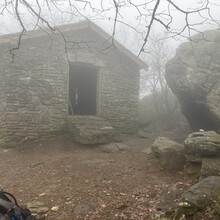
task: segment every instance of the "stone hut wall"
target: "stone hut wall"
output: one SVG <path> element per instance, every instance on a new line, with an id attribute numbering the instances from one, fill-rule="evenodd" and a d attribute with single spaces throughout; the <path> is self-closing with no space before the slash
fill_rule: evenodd
<path id="1" fill-rule="evenodd" d="M 101 92 L 100 115 L 106 118 L 111 121 L 112 125 L 120 131 L 124 133 L 135 133 L 137 130 L 137 121 L 138 115 L 137 111 L 138 107 L 139 91 L 139 72 L 138 68 L 131 64 L 129 64 L 127 60 L 120 59 L 115 53 L 115 56 L 112 56 L 111 62 L 107 61 L 106 68 L 102 70 L 101 75 L 102 86 Z"/>
<path id="2" fill-rule="evenodd" d="M 12 63 L 12 56 L 10 53 L 10 49 L 17 46 L 15 45 L 8 44 L 7 50 L 2 54 L 0 59 L 2 63 L 1 75 L 3 79 L 3 92 L 5 97 L 5 103 L 4 112 L 1 117 L 1 122 L 4 123 L 2 130 L 2 141 L 6 146 L 8 141 L 12 144 L 11 139 L 16 143 L 20 143 L 29 138 L 38 138 L 40 133 L 54 132 L 59 129 L 59 127 L 67 113 L 67 108 L 68 104 L 67 99 L 67 95 L 68 67 L 63 47 L 59 47 L 59 44 L 53 47 L 44 39 L 35 38 L 22 41 L 20 48 L 14 51 L 14 60 Z M 56 45 L 56 39 L 52 42 Z M 55 47 L 57 51 L 53 51 Z"/>
<path id="3" fill-rule="evenodd" d="M 62 129 L 65 119 L 68 114 L 68 92 L 69 62 L 74 62 L 89 63 L 99 68 L 99 94 L 97 98 L 99 99 L 98 115 L 109 120 L 114 127 L 123 133 L 134 133 L 137 128 L 137 110 L 139 87 L 139 69 L 137 65 L 129 60 L 118 50 L 111 49 L 107 50 L 102 38 L 95 33 L 85 33 L 89 30 L 78 30 L 75 32 L 69 32 L 65 33 L 66 41 L 64 45 L 64 40 L 60 34 L 54 35 L 29 38 L 22 41 L 19 50 L 14 51 L 14 61 L 12 62 L 11 48 L 16 47 L 17 41 L 12 41 L 0 44 L 0 80 L 1 84 L 0 95 L 0 135 L 1 141 L 6 145 L 8 141 L 12 140 L 16 143 L 21 143 L 28 138 L 39 138 L 39 135 L 45 135 L 58 132 Z"/>

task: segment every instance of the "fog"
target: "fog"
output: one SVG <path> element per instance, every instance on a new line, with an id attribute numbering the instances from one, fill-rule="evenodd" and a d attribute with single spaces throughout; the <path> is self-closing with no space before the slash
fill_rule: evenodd
<path id="1" fill-rule="evenodd" d="M 122 219 L 201 219 L 220 218 L 219 206 L 220 172 L 220 123 L 220 82 L 219 78 L 220 64 L 220 30 L 210 31 L 207 37 L 194 51 L 191 46 L 193 41 L 185 44 L 184 50 L 178 50 L 176 59 L 172 59 L 179 44 L 190 39 L 192 35 L 206 30 L 219 28 L 220 0 L 0 0 L 0 35 L 17 33 L 13 36 L 0 36 L 0 160 L 1 183 L 6 193 L 0 189 L 0 219 L 28 220 L 53 219 L 117 220 Z M 73 24 L 63 27 L 58 25 Z"/>

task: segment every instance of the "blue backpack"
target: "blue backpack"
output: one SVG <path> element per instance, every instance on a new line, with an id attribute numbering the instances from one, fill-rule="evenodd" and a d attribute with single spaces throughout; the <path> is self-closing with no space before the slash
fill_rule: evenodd
<path id="1" fill-rule="evenodd" d="M 31 215 L 31 213 L 29 209 L 23 209 L 19 206 L 15 197 L 11 194 L 0 189 L 0 220 L 36 220 L 36 218 L 35 217 Z M 11 198 L 15 201 L 13 201 L 9 198 Z"/>

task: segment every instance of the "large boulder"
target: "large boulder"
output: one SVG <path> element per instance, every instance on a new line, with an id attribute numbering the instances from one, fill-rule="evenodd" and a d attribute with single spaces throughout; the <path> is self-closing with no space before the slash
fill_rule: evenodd
<path id="1" fill-rule="evenodd" d="M 199 129 L 220 131 L 220 59 L 220 29 L 203 32 L 203 34 L 198 34 L 192 37 L 192 41 L 181 44 L 179 48 L 177 49 L 175 57 L 166 64 L 166 79 L 171 89 L 180 101 L 181 109 L 182 113 L 185 115 L 189 122 L 193 131 L 198 131 Z"/>
<path id="2" fill-rule="evenodd" d="M 184 147 L 183 145 L 169 139 L 165 137 L 159 137 L 153 142 L 152 147 L 152 151 L 157 158 L 158 158 L 160 163 L 163 167 L 164 169 L 171 170 L 179 170 L 183 169 L 184 166 L 186 161 L 184 154 L 185 152 Z"/>
<path id="3" fill-rule="evenodd" d="M 185 140 L 184 144 L 186 151 L 187 154 L 201 157 L 202 156 L 215 156 L 220 155 L 220 135 L 213 131 L 206 131 L 208 132 L 203 131 L 201 132 L 195 132 L 189 135 Z"/>
<path id="4" fill-rule="evenodd" d="M 178 211 L 187 215 L 192 215 L 197 211 L 205 207 L 211 200 L 215 200 L 218 198 L 218 194 L 220 189 L 220 177 L 218 176 L 210 176 L 205 178 L 196 184 L 191 187 L 190 188 L 185 194 L 183 200 L 179 205 L 179 209 Z"/>
<path id="5" fill-rule="evenodd" d="M 203 131 L 199 132 L 195 132 L 189 135 L 185 140 L 184 145 L 186 153 L 187 166 L 185 166 L 187 174 L 192 174 L 191 170 L 192 171 L 196 173 L 193 174 L 200 174 L 202 178 L 203 177 L 212 176 L 220 176 L 220 135 L 218 134 L 214 131 Z"/>

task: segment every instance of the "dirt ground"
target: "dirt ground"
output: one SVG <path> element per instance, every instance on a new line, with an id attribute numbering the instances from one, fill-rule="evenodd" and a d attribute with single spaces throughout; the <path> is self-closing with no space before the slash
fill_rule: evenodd
<path id="1" fill-rule="evenodd" d="M 105 153 L 97 146 L 83 146 L 72 142 L 64 138 L 59 138 L 38 143 L 32 144 L 27 144 L 23 147 L 11 150 L 0 149 L 0 156 L 1 186 L 7 191 L 13 194 L 18 200 L 19 204 L 25 205 L 29 202 L 36 201 L 43 202 L 49 209 L 46 219 L 50 220 L 85 219 L 105 220 L 124 219 L 144 219 L 149 220 L 153 219 L 155 211 L 165 191 L 167 192 L 170 187 L 175 186 L 187 187 L 192 184 L 194 180 L 182 172 L 168 172 L 163 170 L 156 159 L 150 154 L 144 154 L 143 150 L 151 147 L 152 140 L 137 137 L 125 136 L 123 142 L 131 147 L 131 149 L 114 153 Z M 59 210 L 53 211 L 50 209 L 55 206 L 58 206 Z"/>

